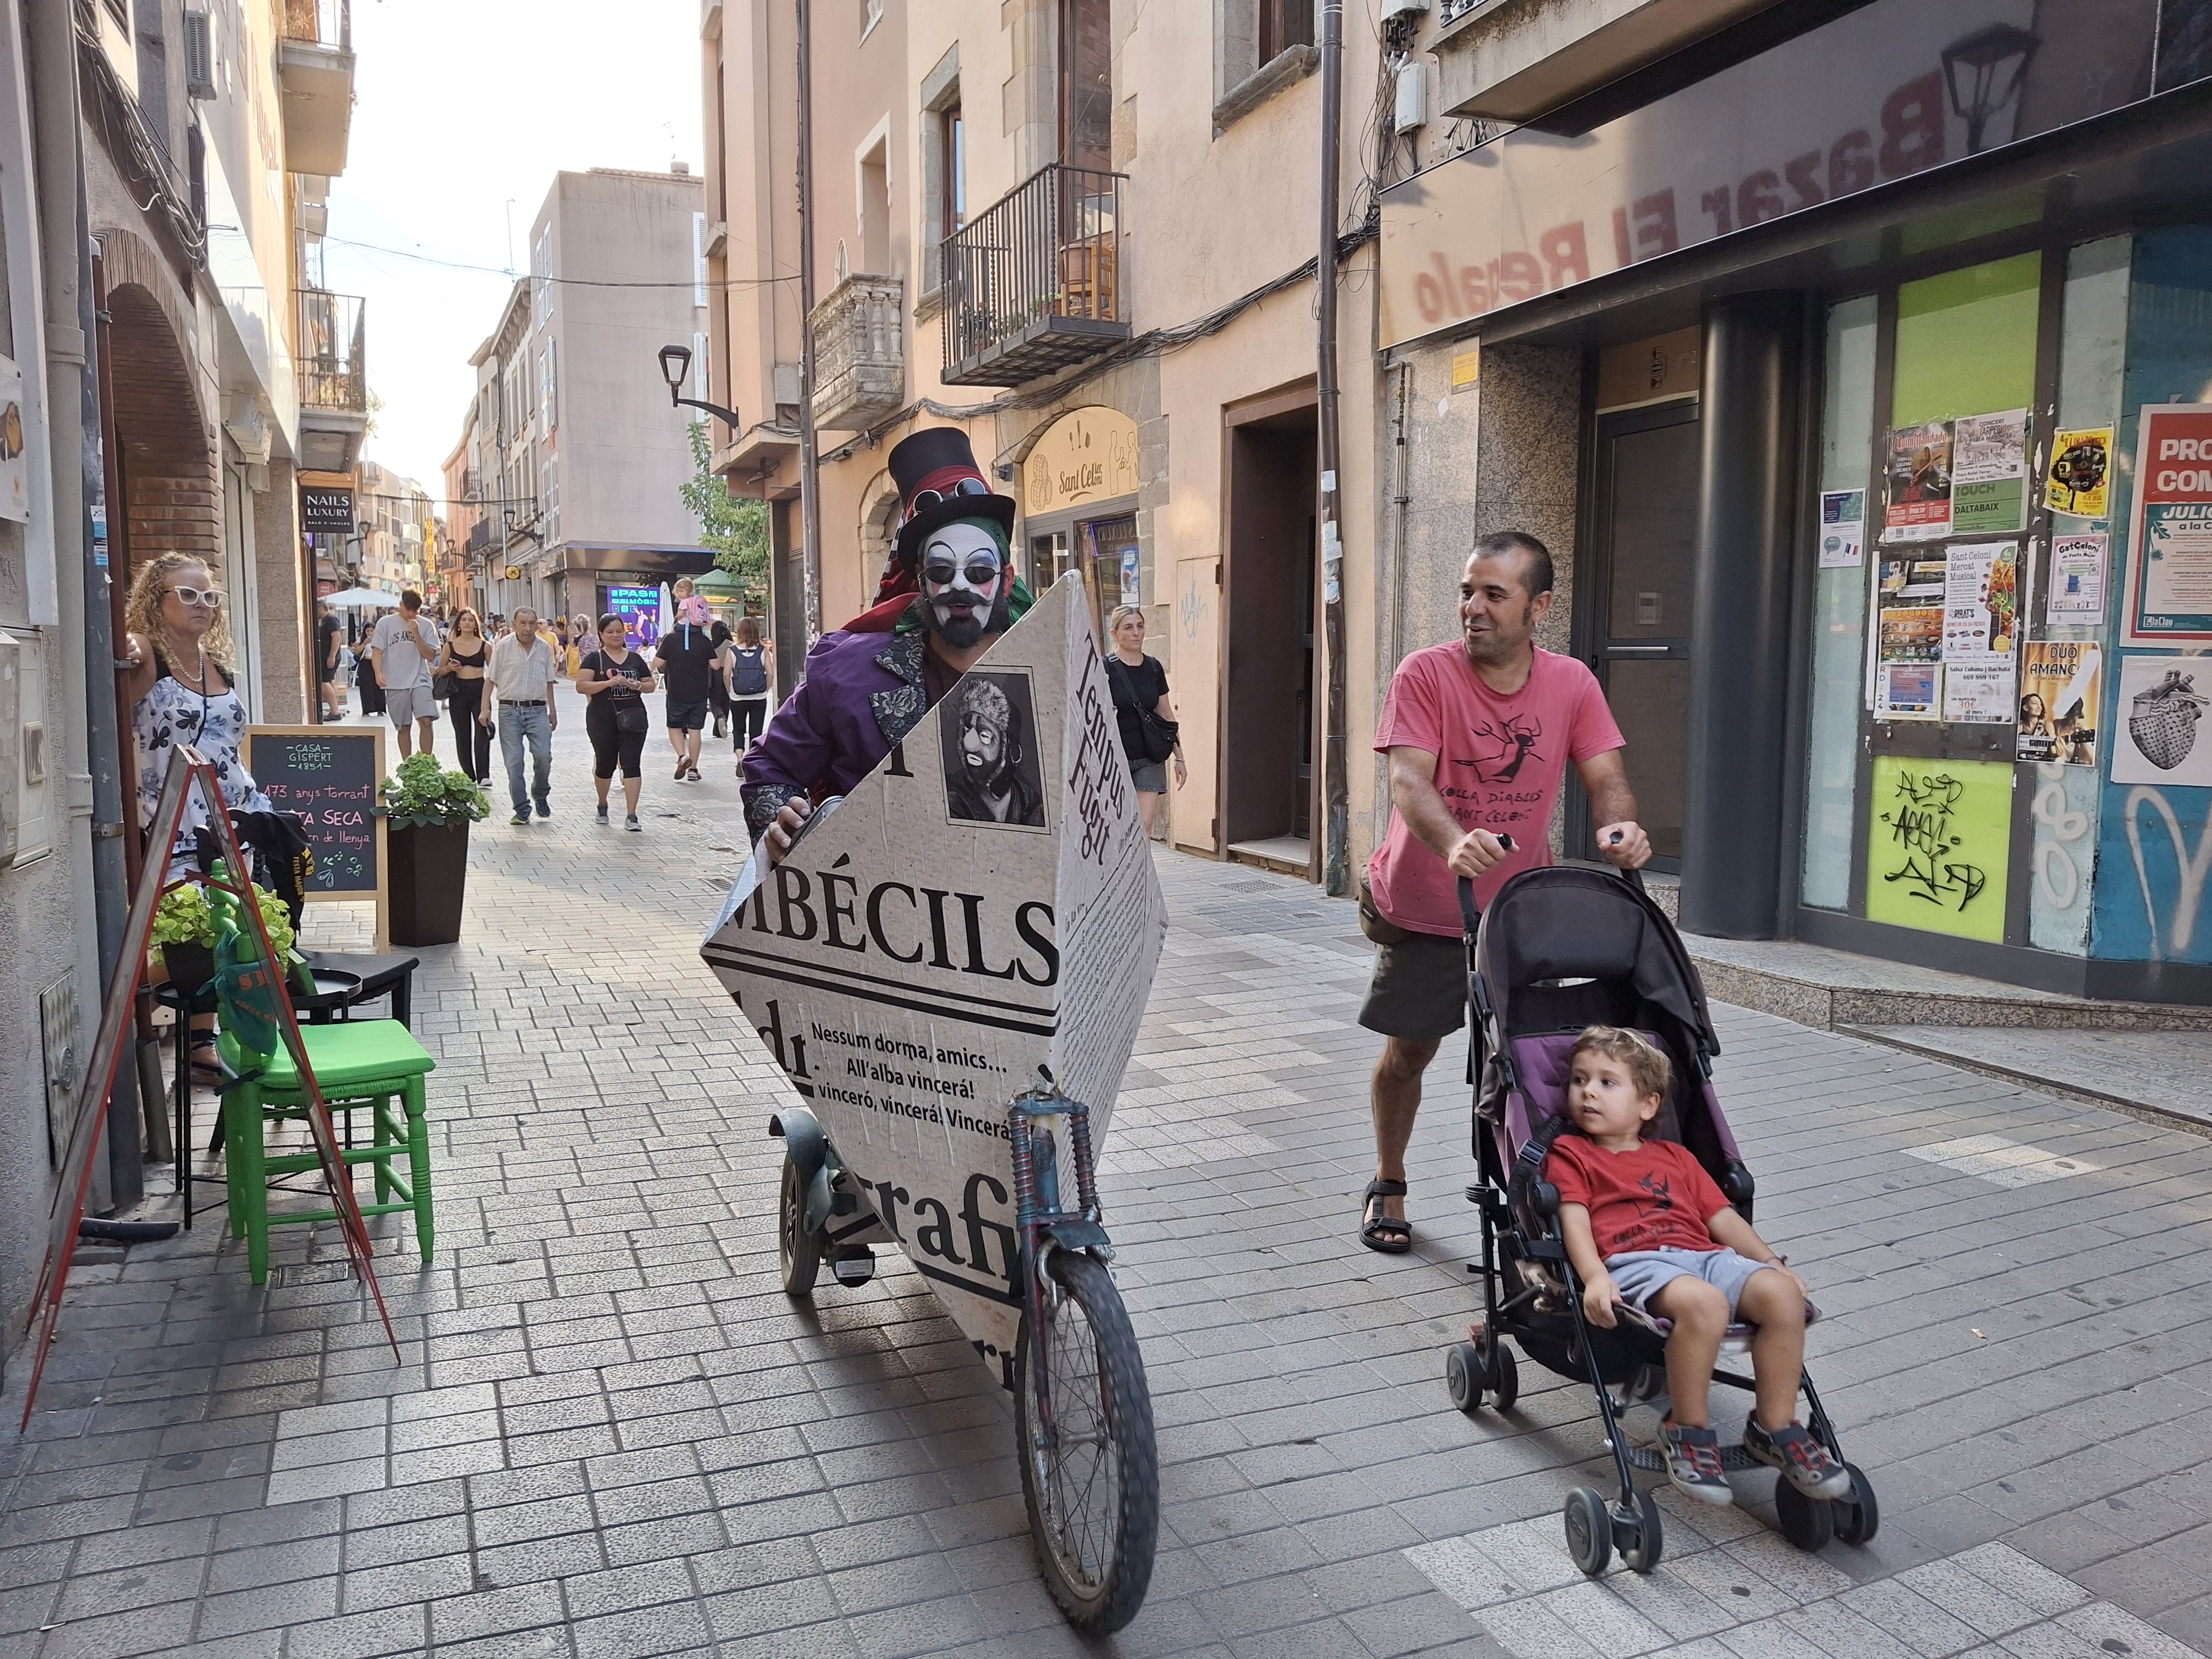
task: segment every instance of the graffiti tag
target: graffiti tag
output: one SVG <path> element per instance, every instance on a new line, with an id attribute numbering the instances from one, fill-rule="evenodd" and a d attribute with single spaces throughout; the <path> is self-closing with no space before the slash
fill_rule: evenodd
<path id="1" fill-rule="evenodd" d="M 1908 771 L 1899 775 L 1891 807 L 1880 815 L 1880 821 L 1890 826 L 1892 844 L 1903 861 L 1883 875 L 1886 882 L 1902 884 L 1901 890 L 1917 898 L 1963 913 L 1989 884 L 1985 871 L 1956 855 L 1965 838 L 1954 829 L 1954 815 L 1966 787 L 1965 782 L 1945 773 L 1915 775 Z"/>

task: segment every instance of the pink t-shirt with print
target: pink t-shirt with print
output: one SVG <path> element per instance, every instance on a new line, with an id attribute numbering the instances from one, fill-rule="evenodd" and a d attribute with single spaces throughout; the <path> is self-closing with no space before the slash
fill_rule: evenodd
<path id="1" fill-rule="evenodd" d="M 1533 670 L 1521 690 L 1508 696 L 1493 691 L 1481 680 L 1457 640 L 1419 651 L 1404 659 L 1395 674 L 1378 726 L 1376 750 L 1406 745 L 1438 755 L 1436 787 L 1463 831 L 1479 828 L 1511 837 L 1515 850 L 1474 883 L 1477 899 L 1485 907 L 1511 874 L 1551 863 L 1547 826 L 1565 766 L 1625 744 L 1590 669 L 1576 659 L 1534 649 Z M 1391 921 L 1414 932 L 1457 938 L 1463 931 L 1455 879 L 1441 858 L 1417 839 L 1394 810 L 1386 839 L 1370 860 L 1369 878 L 1376 906 Z"/>

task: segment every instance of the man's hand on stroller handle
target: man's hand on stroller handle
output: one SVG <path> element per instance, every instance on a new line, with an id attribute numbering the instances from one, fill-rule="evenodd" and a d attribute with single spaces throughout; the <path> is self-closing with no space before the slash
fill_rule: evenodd
<path id="1" fill-rule="evenodd" d="M 1453 847 L 1446 863 L 1455 875 L 1472 879 L 1479 877 L 1504 859 L 1515 849 L 1510 836 L 1493 834 L 1480 828 L 1465 832 Z"/>
<path id="2" fill-rule="evenodd" d="M 1642 867 L 1651 856 L 1651 848 L 1646 832 L 1632 820 L 1601 826 L 1595 834 L 1601 855 L 1619 869 L 1632 870 Z"/>

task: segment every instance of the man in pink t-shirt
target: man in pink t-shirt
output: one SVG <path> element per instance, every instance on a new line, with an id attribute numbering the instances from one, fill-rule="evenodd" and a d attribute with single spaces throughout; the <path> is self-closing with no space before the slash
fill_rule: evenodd
<path id="1" fill-rule="evenodd" d="M 1553 559 L 1539 539 L 1507 531 L 1477 542 L 1461 586 L 1462 640 L 1413 653 L 1395 670 L 1374 746 L 1388 757 L 1394 816 L 1367 872 L 1373 908 L 1407 936 L 1377 949 L 1372 981 L 1358 1021 L 1386 1038 L 1370 1085 L 1378 1166 L 1364 1197 L 1361 1240 L 1389 1254 L 1410 1249 L 1411 1231 L 1404 1220 L 1405 1153 L 1419 1105 L 1421 1078 L 1443 1038 L 1464 1024 L 1467 986 L 1457 877 L 1473 878 L 1478 902 L 1484 905 L 1514 872 L 1551 863 L 1547 828 L 1566 763 L 1573 763 L 1590 799 L 1599 852 L 1619 868 L 1640 868 L 1651 854 L 1623 764 L 1624 741 L 1593 674 L 1581 661 L 1535 648 L 1531 636 L 1553 604 Z"/>

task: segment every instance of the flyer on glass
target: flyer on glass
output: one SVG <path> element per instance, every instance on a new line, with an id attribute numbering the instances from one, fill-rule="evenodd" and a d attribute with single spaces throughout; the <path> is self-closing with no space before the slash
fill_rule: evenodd
<path id="1" fill-rule="evenodd" d="M 2029 422 L 2028 410 L 2021 410 L 1960 417 L 1954 422 L 1951 477 L 1951 533 L 1957 535 L 2019 532 L 2024 529 L 2027 492 L 2027 437 Z"/>
<path id="2" fill-rule="evenodd" d="M 1892 430 L 1883 539 L 1891 543 L 1942 539 L 1952 533 L 1951 428 L 1948 422 L 1936 422 Z"/>
<path id="3" fill-rule="evenodd" d="M 2057 763 L 2094 767 L 2101 657 L 2098 644 L 2085 641 L 2029 641 L 2024 647 L 2021 672 L 2016 759 L 2022 762 Z"/>
<path id="4" fill-rule="evenodd" d="M 2111 739 L 2112 781 L 2121 784 L 2212 786 L 2212 737 L 2203 730 L 2212 684 L 2212 659 L 2152 653 L 2124 657 L 2120 661 L 2116 732 Z"/>
<path id="5" fill-rule="evenodd" d="M 2102 619 L 2105 609 L 2105 586 L 2110 542 L 2109 532 L 2054 536 L 2045 608 L 2047 620 L 2069 623 L 2094 623 Z"/>
<path id="6" fill-rule="evenodd" d="M 2051 462 L 2045 482 L 2045 500 L 2051 511 L 2087 519 L 2103 519 L 2109 515 L 2110 476 L 2115 429 L 2108 427 L 2086 429 L 2060 429 L 2053 434 Z"/>
<path id="7" fill-rule="evenodd" d="M 1875 715 L 1881 720 L 1934 720 L 1939 718 L 1938 690 L 1943 671 L 1941 664 L 1931 662 L 1880 665 L 1877 678 Z"/>
<path id="8" fill-rule="evenodd" d="M 1943 717 L 1946 721 L 1964 723 L 2009 724 L 2014 721 L 2014 665 L 2009 658 L 1985 658 L 1966 661 L 1946 661 L 1943 674 Z"/>
<path id="9" fill-rule="evenodd" d="M 2130 644 L 2162 646 L 2212 642 L 2212 404 L 2171 404 L 2142 407 L 2138 428 L 2125 636 Z"/>
<path id="10" fill-rule="evenodd" d="M 1947 662 L 1961 658 L 1994 656 L 2011 659 L 2017 605 L 2017 544 L 2007 542 L 1952 546 L 1947 554 L 1944 603 L 1943 658 Z"/>
<path id="11" fill-rule="evenodd" d="M 1856 568 L 1863 563 L 1864 542 L 1864 491 L 1859 490 L 1824 492 L 1820 497 L 1821 520 L 1820 532 L 1819 564 L 1821 568 Z"/>

